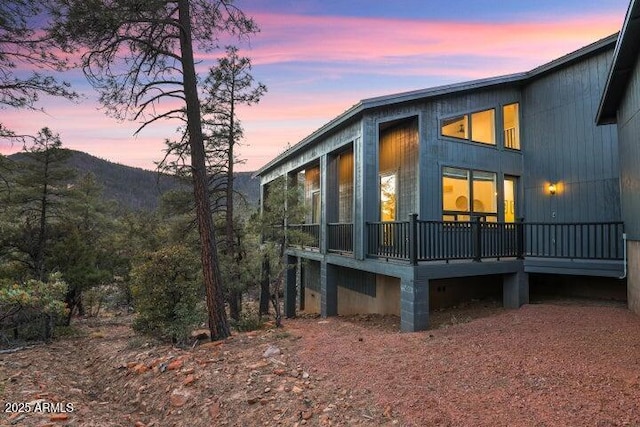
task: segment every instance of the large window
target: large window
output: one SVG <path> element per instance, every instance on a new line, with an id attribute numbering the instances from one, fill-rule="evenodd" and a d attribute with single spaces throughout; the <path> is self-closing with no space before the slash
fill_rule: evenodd
<path id="1" fill-rule="evenodd" d="M 395 221 L 397 216 L 397 208 L 396 173 L 380 174 L 380 205 L 381 211 L 380 213 L 381 221 Z"/>
<path id="2" fill-rule="evenodd" d="M 519 104 L 517 103 L 507 105 L 503 106 L 503 120 L 504 142 L 505 148 L 519 150 L 520 148 L 519 114 Z"/>
<path id="3" fill-rule="evenodd" d="M 496 174 L 491 172 L 477 171 L 456 168 L 444 167 L 442 172 L 443 204 L 443 220 L 468 221 L 475 216 L 480 216 L 488 221 L 497 221 L 497 197 Z"/>
<path id="4" fill-rule="evenodd" d="M 469 115 L 463 115 L 443 120 L 441 128 L 441 135 L 458 139 L 469 140 L 473 142 L 495 145 L 496 141 L 495 134 L 495 109 L 490 109 L 473 113 Z"/>

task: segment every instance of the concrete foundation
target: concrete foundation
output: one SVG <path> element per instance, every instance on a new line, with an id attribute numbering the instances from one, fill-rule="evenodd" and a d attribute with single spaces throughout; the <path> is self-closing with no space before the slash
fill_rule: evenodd
<path id="1" fill-rule="evenodd" d="M 627 240 L 627 247 L 628 267 L 627 276 L 627 302 L 629 310 L 640 315 L 640 241 L 632 240 Z"/>
<path id="2" fill-rule="evenodd" d="M 516 309 L 529 302 L 529 279 L 528 274 L 523 271 L 510 274 L 505 274 L 503 277 L 503 307 L 511 309 Z"/>
<path id="3" fill-rule="evenodd" d="M 418 280 L 402 279 L 401 282 L 401 330 L 407 332 L 413 332 L 429 329 L 429 280 L 425 279 Z"/>
<path id="4" fill-rule="evenodd" d="M 379 275 L 376 278 L 376 296 L 374 297 L 348 289 L 339 285 L 338 288 L 338 315 L 366 314 L 400 315 L 400 279 Z"/>

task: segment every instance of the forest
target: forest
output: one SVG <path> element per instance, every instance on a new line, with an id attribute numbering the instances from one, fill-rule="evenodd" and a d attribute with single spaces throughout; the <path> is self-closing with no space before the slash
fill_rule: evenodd
<path id="1" fill-rule="evenodd" d="M 204 326 L 211 341 L 229 337 L 231 329 L 255 328 L 272 309 L 279 322 L 283 250 L 287 240 L 282 225 L 287 218 L 302 215 L 303 206 L 290 207 L 285 213 L 283 195 L 294 194 L 298 189 L 273 191 L 272 200 L 265 200 L 263 213 L 257 207 L 258 189 L 248 173 L 237 173 L 233 167 L 241 161 L 236 152 L 244 134 L 237 107 L 257 104 L 268 89 L 251 76 L 251 58 L 240 56 L 237 47 L 219 42 L 223 39 L 247 40 L 258 31 L 257 23 L 229 0 L 124 1 L 11 0 L 0 5 L 0 109 L 38 110 L 42 96 L 75 100 L 79 96 L 65 79 L 65 73 L 80 69 L 100 96 L 105 112 L 114 119 L 135 121 L 141 130 L 162 120 L 175 121 L 180 138 L 166 137 L 164 151 L 159 153 L 154 180 L 134 178 L 132 168 L 105 168 L 104 162 L 65 148 L 60 137 L 44 116 L 40 129 L 27 136 L 14 133 L 10 123 L 0 123 L 0 138 L 25 147 L 20 154 L 0 157 L 0 347 L 11 347 L 30 340 L 52 340 L 58 327 L 68 327 L 75 316 L 95 316 L 104 311 L 135 312 L 134 329 L 175 344 L 186 344 L 193 329 Z M 220 55 L 203 76 L 195 72 L 194 47 Z"/>

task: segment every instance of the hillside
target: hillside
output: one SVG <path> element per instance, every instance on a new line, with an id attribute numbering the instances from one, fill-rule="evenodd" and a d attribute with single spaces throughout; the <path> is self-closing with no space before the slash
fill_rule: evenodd
<path id="1" fill-rule="evenodd" d="M 91 171 L 102 186 L 105 199 L 116 201 L 124 207 L 134 210 L 152 211 L 158 207 L 161 195 L 167 191 L 179 188 L 181 185 L 179 181 L 173 177 L 155 172 L 123 165 L 101 159 L 80 151 L 69 150 L 72 154 L 67 163 L 70 168 L 75 169 L 81 176 Z M 246 196 L 247 200 L 253 205 L 257 205 L 259 197 L 259 181 L 251 178 L 252 172 L 241 172 L 236 174 L 235 186 L 238 191 Z M 14 161 L 19 162 L 25 159 L 24 154 L 18 153 L 8 157 Z"/>

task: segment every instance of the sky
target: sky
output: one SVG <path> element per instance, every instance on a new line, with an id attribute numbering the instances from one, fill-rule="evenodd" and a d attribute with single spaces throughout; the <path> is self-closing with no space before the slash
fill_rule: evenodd
<path id="1" fill-rule="evenodd" d="M 237 170 L 255 171 L 271 159 L 362 99 L 465 81 L 527 71 L 621 30 L 629 0 L 504 0 L 500 2 L 493 0 L 236 0 L 236 5 L 257 22 L 261 30 L 247 42 L 238 43 L 240 54 L 252 59 L 254 79 L 267 85 L 268 91 L 257 105 L 239 108 L 239 117 L 246 132 L 238 156 L 245 161 Z M 119 122 L 105 115 L 98 102 L 98 97 L 79 70 L 64 75 L 83 98 L 77 102 L 43 98 L 40 106 L 46 111 L 0 110 L 0 122 L 17 133 L 34 134 L 45 125 L 59 133 L 64 147 L 82 151 L 117 163 L 150 169 L 163 157 L 164 139 L 175 138 L 179 123 L 164 122 L 148 127 L 134 136 L 139 124 L 132 122 Z M 215 55 L 196 52 L 200 70 L 216 64 Z M 22 146 L 0 140 L 0 153 L 7 154 L 21 150 Z"/>

